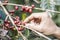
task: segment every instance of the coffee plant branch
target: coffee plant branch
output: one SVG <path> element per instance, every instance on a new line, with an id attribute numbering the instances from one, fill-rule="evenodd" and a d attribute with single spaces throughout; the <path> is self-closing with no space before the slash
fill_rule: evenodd
<path id="1" fill-rule="evenodd" d="M 60 12 L 58 11 L 51 10 L 47 9 L 39 8 L 35 7 L 34 9 L 45 11 L 53 12 L 56 13 L 60 14 Z M 14 7 L 14 5 L 19 6 L 23 6 L 23 5 L 11 3 L 0 3 L 4 5 L 5 4 L 9 5 L 13 5 Z M 24 6 L 27 7 L 33 8 L 30 6 Z"/>

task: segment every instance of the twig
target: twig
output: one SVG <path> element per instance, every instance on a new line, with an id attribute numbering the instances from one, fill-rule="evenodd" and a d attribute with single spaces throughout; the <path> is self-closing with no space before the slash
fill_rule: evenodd
<path id="1" fill-rule="evenodd" d="M 8 16 L 6 16 L 5 20 L 9 19 L 8 18 Z"/>
<path id="2" fill-rule="evenodd" d="M 48 11 L 60 14 L 60 12 L 58 11 L 51 10 L 47 9 L 39 8 L 35 7 L 34 9 L 45 11 L 48 10 Z M 24 6 L 23 5 L 11 3 L 0 3 L 4 5 L 5 4 L 9 5 L 13 5 L 14 7 L 14 5 L 22 7 L 20 6 Z M 25 7 L 30 7 L 31 9 L 31 6 L 27 6 Z"/>
<path id="3" fill-rule="evenodd" d="M 6 15 L 8 16 L 10 20 L 13 25 L 13 27 L 14 25 L 16 29 L 19 34 L 22 34 L 21 36 L 23 37 L 24 40 L 26 39 L 28 39 L 24 36 L 23 35 L 21 32 L 22 31 L 18 31 L 16 25 L 15 25 L 13 20 L 5 8 L 1 3 L 1 2 L 0 0 L 0 4 L 3 9 L 4 10 Z M 25 39 L 24 39 L 24 38 L 25 38 Z"/>
<path id="4" fill-rule="evenodd" d="M 40 4 L 40 1 L 36 0 L 32 0 L 34 1 L 38 4 Z"/>

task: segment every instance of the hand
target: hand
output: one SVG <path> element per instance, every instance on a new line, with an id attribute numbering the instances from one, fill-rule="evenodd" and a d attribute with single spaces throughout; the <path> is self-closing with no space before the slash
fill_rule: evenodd
<path id="1" fill-rule="evenodd" d="M 44 12 L 40 13 L 34 13 L 32 14 L 23 21 L 27 23 L 26 25 L 28 25 L 28 27 L 38 31 L 44 33 L 42 34 L 49 35 L 54 34 L 57 28 L 56 24 L 55 24 L 48 14 L 47 12 Z"/>

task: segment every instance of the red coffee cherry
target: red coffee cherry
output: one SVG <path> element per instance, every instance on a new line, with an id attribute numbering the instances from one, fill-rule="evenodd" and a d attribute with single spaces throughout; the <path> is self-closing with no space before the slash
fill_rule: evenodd
<path id="1" fill-rule="evenodd" d="M 12 16 L 14 14 L 15 10 L 10 10 L 9 12 Z"/>
<path id="2" fill-rule="evenodd" d="M 25 9 L 26 12 L 29 12 L 29 9 L 31 8 L 27 7 Z"/>
<path id="3" fill-rule="evenodd" d="M 25 28 L 20 27 L 18 27 L 18 31 L 21 31 Z"/>
<path id="4" fill-rule="evenodd" d="M 15 24 L 17 24 L 17 21 L 14 21 Z"/>
<path id="5" fill-rule="evenodd" d="M 22 6 L 22 11 L 25 11 L 26 7 L 24 6 Z"/>
<path id="6" fill-rule="evenodd" d="M 8 28 L 10 26 L 7 22 L 7 24 L 4 24 L 4 26 Z"/>
<path id="7" fill-rule="evenodd" d="M 18 28 L 20 26 L 21 22 L 20 22 L 16 24 Z"/>
<path id="8" fill-rule="evenodd" d="M 9 24 L 10 24 L 10 21 L 4 20 L 5 25 L 6 23 Z"/>
<path id="9" fill-rule="evenodd" d="M 30 7 L 29 12 L 30 13 L 32 13 L 32 9 Z"/>
<path id="10" fill-rule="evenodd" d="M 32 3 L 32 10 L 35 6 L 34 3 L 33 5 Z"/>
<path id="11" fill-rule="evenodd" d="M 9 29 L 14 30 L 14 26 L 10 26 Z"/>
<path id="12" fill-rule="evenodd" d="M 10 10 L 9 13 L 14 13 L 16 11 L 14 10 Z"/>
<path id="13" fill-rule="evenodd" d="M 20 19 L 19 16 L 14 17 L 17 19 L 15 20 L 19 19 L 18 20 Z"/>
<path id="14" fill-rule="evenodd" d="M 19 9 L 18 6 L 15 6 L 15 10 L 18 10 Z"/>

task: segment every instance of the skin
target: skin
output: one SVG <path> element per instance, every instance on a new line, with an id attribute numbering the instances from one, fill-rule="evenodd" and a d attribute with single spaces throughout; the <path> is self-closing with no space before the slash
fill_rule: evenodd
<path id="1" fill-rule="evenodd" d="M 29 27 L 33 29 L 46 35 L 53 35 L 58 38 L 60 39 L 60 29 L 54 22 L 48 14 L 47 12 L 44 12 L 40 13 L 34 13 L 32 14 L 23 21 L 27 24 L 25 25 L 29 25 Z"/>

